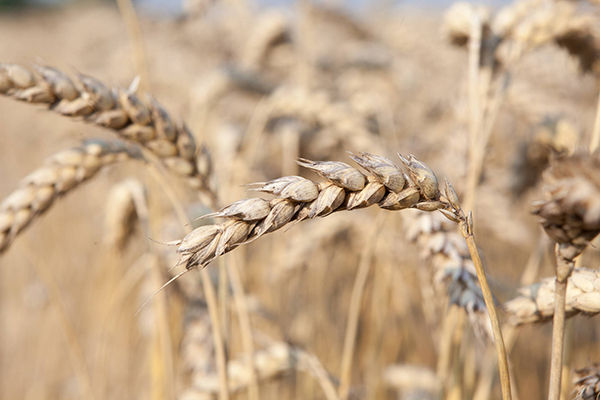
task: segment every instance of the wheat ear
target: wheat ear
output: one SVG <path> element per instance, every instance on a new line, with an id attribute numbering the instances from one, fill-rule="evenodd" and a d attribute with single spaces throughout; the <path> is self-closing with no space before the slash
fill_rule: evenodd
<path id="1" fill-rule="evenodd" d="M 545 322 L 553 318 L 555 305 L 555 278 L 547 278 L 537 283 L 521 288 L 519 295 L 505 304 L 505 309 L 510 316 L 510 322 L 517 325 L 538 322 Z M 586 268 L 575 268 L 568 280 L 565 304 L 565 311 L 567 318 L 580 313 L 591 316 L 600 313 L 600 271 Z"/>
<path id="2" fill-rule="evenodd" d="M 119 143 L 94 140 L 85 142 L 80 146 L 59 152 L 48 159 L 42 167 L 36 170 L 23 179 L 18 188 L 0 203 L 0 253 L 6 250 L 17 235 L 21 232 L 38 216 L 43 213 L 61 196 L 74 189 L 80 184 L 92 177 L 103 167 L 125 159 L 142 157 L 137 149 Z"/>
<path id="3" fill-rule="evenodd" d="M 148 96 L 144 103 L 135 93 L 135 84 L 129 89 L 109 88 L 97 79 L 78 73 L 73 81 L 63 72 L 53 68 L 44 66 L 37 66 L 33 69 L 14 64 L 0 64 L 0 93 L 18 100 L 30 103 L 46 104 L 51 110 L 67 117 L 81 117 L 87 122 L 113 130 L 122 138 L 137 143 L 159 158 L 169 169 L 185 179 L 192 188 L 204 191 L 214 200 L 215 196 L 209 188 L 210 167 L 207 170 L 207 150 L 202 146 L 198 147 L 191 132 L 184 123 L 177 124 L 165 109 L 154 99 Z"/>
<path id="4" fill-rule="evenodd" d="M 458 197 L 450 184 L 446 181 L 441 190 L 436 176 L 429 167 L 411 155 L 406 158 L 400 155 L 402 170 L 387 158 L 366 153 L 350 156 L 368 173 L 367 177 L 356 168 L 342 162 L 328 161 L 317 162 L 300 158 L 299 164 L 315 172 L 324 178 L 326 182 L 319 183 L 297 176 L 282 177 L 272 181 L 255 184 L 254 190 L 275 194 L 276 198 L 270 201 L 259 198 L 252 198 L 238 201 L 217 212 L 206 216 L 223 218 L 225 223 L 203 226 L 196 229 L 179 241 L 175 242 L 181 255 L 181 261 L 188 269 L 198 266 L 203 267 L 215 258 L 241 245 L 289 224 L 343 210 L 352 210 L 377 204 L 381 208 L 391 210 L 414 208 L 430 212 L 438 210 L 445 216 L 459 225 L 461 234 L 465 240 L 476 270 L 492 325 L 500 368 L 503 398 L 511 399 L 507 359 L 499 323 L 493 299 L 474 238 L 472 216 L 466 216 L 458 203 Z"/>
<path id="5" fill-rule="evenodd" d="M 331 400 L 337 398 L 335 388 L 328 374 L 315 356 L 296 347 L 282 342 L 276 342 L 261 350 L 255 352 L 252 356 L 252 361 L 259 380 L 264 381 L 275 378 L 287 372 L 295 370 L 304 371 L 314 376 L 320 383 L 327 399 Z M 219 390 L 219 384 L 218 377 L 213 373 L 199 373 L 192 378 L 191 386 L 181 398 L 186 399 L 202 399 L 213 398 L 206 395 L 217 394 Z M 250 375 L 247 365 L 247 361 L 243 359 L 236 359 L 228 362 L 227 368 L 229 389 L 232 393 L 247 387 L 250 383 Z"/>
<path id="6" fill-rule="evenodd" d="M 597 153 L 593 155 L 578 155 L 556 161 L 543 177 L 547 186 L 546 199 L 534 204 L 533 212 L 541 217 L 541 223 L 548 235 L 555 241 L 556 265 L 555 295 L 553 321 L 553 337 L 550 378 L 549 400 L 558 400 L 560 395 L 563 356 L 565 312 L 567 291 L 567 282 L 574 268 L 575 260 L 587 246 L 589 242 L 600 233 L 600 158 Z"/>

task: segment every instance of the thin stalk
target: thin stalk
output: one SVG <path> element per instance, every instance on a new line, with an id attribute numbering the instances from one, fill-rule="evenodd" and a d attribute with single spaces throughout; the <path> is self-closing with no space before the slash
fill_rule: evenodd
<path id="1" fill-rule="evenodd" d="M 140 86 L 144 91 L 149 91 L 149 83 L 148 62 L 147 64 L 143 39 L 143 35 L 139 21 L 132 0 L 117 0 L 117 4 L 121 15 L 125 24 L 134 56 L 135 70 L 140 79 Z"/>
<path id="2" fill-rule="evenodd" d="M 565 310 L 567 283 L 573 267 L 573 262 L 565 259 L 558 255 L 558 244 L 556 258 L 557 264 L 555 286 L 555 305 L 553 319 L 551 362 L 550 376 L 548 400 L 559 400 L 561 391 L 562 370 L 565 327 Z"/>
<path id="3" fill-rule="evenodd" d="M 460 223 L 460 230 L 466 242 L 471 257 L 476 270 L 477 275 L 491 322 L 496 349 L 499 367 L 499 372 L 502 391 L 502 396 L 503 400 L 511 400 L 512 398 L 508 361 L 499 321 L 491 290 L 488 283 L 476 243 L 468 220 Z"/>
<path id="4" fill-rule="evenodd" d="M 231 284 L 233 291 L 235 304 L 240 326 L 242 345 L 245 351 L 248 355 L 248 363 L 249 379 L 250 383 L 248 387 L 248 398 L 251 400 L 259 400 L 260 398 L 257 374 L 252 357 L 254 353 L 254 348 L 251 325 L 243 284 L 240 276 L 239 267 L 237 262 L 237 258 L 232 255 L 227 264 L 227 271 L 230 277 Z"/>
<path id="5" fill-rule="evenodd" d="M 595 119 L 590 146 L 590 153 L 592 153 L 597 149 L 600 144 L 600 94 L 599 92 L 596 114 Z"/>
<path id="6" fill-rule="evenodd" d="M 352 291 L 344 344 L 343 349 L 339 393 L 340 399 L 344 400 L 348 398 L 351 378 L 352 362 L 355 350 L 355 345 L 361 306 L 364 290 L 371 267 L 372 257 L 378 235 L 377 233 L 381 231 L 380 227 L 383 220 L 380 213 L 374 226 L 374 230 L 370 236 L 369 242 L 365 251 L 362 255 L 356 275 Z"/>
<path id="7" fill-rule="evenodd" d="M 218 305 L 217 297 L 209 274 L 206 269 L 202 269 L 197 272 L 200 274 L 208 310 L 211 321 L 211 326 L 213 338 L 215 346 L 216 362 L 219 379 L 219 400 L 229 400 L 227 369 L 227 362 L 219 318 Z M 174 193 L 171 186 L 157 168 L 150 168 L 151 175 L 155 178 L 162 187 L 173 207 L 180 222 L 188 233 L 191 231 L 191 222 L 185 213 L 182 205 Z"/>

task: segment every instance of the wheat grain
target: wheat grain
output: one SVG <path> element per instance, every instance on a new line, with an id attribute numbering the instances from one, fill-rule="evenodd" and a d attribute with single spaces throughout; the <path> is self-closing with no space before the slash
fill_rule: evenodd
<path id="1" fill-rule="evenodd" d="M 0 64 L 0 93 L 24 102 L 46 104 L 51 110 L 68 117 L 81 117 L 87 122 L 113 130 L 122 138 L 136 143 L 147 149 L 161 160 L 169 169 L 185 179 L 192 188 L 204 191 L 214 200 L 215 196 L 210 188 L 209 177 L 199 167 L 198 163 L 205 163 L 207 149 L 202 146 L 198 148 L 192 134 L 184 123 L 177 124 L 165 109 L 154 99 L 148 96 L 147 102 L 143 102 L 135 93 L 135 83 L 129 90 L 109 88 L 97 79 L 78 73 L 73 82 L 63 71 L 44 66 L 37 66 L 33 70 L 14 64 Z"/>
<path id="2" fill-rule="evenodd" d="M 61 196 L 76 188 L 80 184 L 94 176 L 103 167 L 113 163 L 132 158 L 142 157 L 136 149 L 116 142 L 106 142 L 98 140 L 86 141 L 83 145 L 57 153 L 48 159 L 43 166 L 30 174 L 21 181 L 19 188 L 4 199 L 0 205 L 0 252 L 6 251 L 16 236 L 21 232 L 38 216 L 43 213 Z"/>
<path id="3" fill-rule="evenodd" d="M 555 302 L 554 298 L 555 290 L 555 278 L 547 278 L 537 283 L 520 289 L 520 295 L 511 300 L 505 304 L 505 309 L 509 315 L 510 322 L 517 325 L 538 322 L 545 322 L 553 318 Z M 566 296 L 566 315 L 570 317 L 581 313 L 590 316 L 600 313 L 600 271 L 584 268 L 576 268 L 568 280 Z"/>

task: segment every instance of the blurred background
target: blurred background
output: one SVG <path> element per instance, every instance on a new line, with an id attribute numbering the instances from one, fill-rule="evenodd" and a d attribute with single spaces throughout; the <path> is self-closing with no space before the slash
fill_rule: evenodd
<path id="1" fill-rule="evenodd" d="M 127 88 L 137 75 L 141 79 L 139 92 L 152 93 L 177 121 L 186 121 L 198 143 L 204 143 L 212 158 L 211 180 L 221 206 L 248 196 L 244 184 L 295 174 L 316 178 L 294 164 L 298 157 L 349 162 L 347 151 L 370 151 L 396 160 L 396 153 L 413 153 L 453 183 L 461 196 L 466 192 L 473 96 L 482 102 L 482 129 L 489 133 L 474 205 L 477 237 L 499 305 L 518 295 L 518 287 L 553 275 L 552 251 L 529 208 L 532 201 L 543 197 L 539 180 L 551 153 L 587 148 L 594 124 L 600 68 L 598 6 L 584 1 L 495 1 L 463 3 L 451 13 L 451 0 L 403 1 L 360 1 L 138 0 L 132 15 L 129 1 L 0 0 L 0 62 L 51 65 L 72 76 L 84 72 L 112 87 Z M 389 212 L 373 207 L 308 221 L 274 233 L 238 249 L 208 267 L 218 298 L 220 323 L 230 364 L 234 364 L 232 398 L 291 399 L 330 399 L 345 384 L 351 399 L 499 399 L 500 393 L 492 344 L 478 333 L 476 324 L 448 295 L 448 276 L 436 266 L 453 248 L 454 226 L 443 228 L 411 211 Z M 164 243 L 183 237 L 186 227 L 177 218 L 169 196 L 171 189 L 191 219 L 210 211 L 193 191 L 171 176 L 159 178 L 147 165 L 130 160 L 102 170 L 95 178 L 68 194 L 23 232 L 0 258 L 0 399 L 217 399 L 218 378 L 214 344 L 205 297 L 198 275 L 188 274 L 154 298 L 151 293 L 170 277 L 170 268 L 178 261 L 174 248 Z M 90 138 L 116 139 L 114 133 L 4 96 L 0 98 L 0 194 L 7 197 L 23 178 L 53 154 Z M 516 332 L 511 361 L 518 399 L 544 399 L 549 366 L 551 325 L 542 323 L 521 325 Z M 578 315 L 569 320 L 565 398 L 572 398 L 571 371 L 600 360 L 598 320 Z M 131 211 L 116 229 L 111 223 L 112 193 L 132 178 L 148 211 Z M 497 44 L 482 43 L 478 92 L 469 93 L 469 20 L 477 14 L 483 39 L 491 31 Z M 361 270 L 365 273 L 364 290 L 357 303 L 357 328 L 348 371 L 343 369 L 352 294 Z M 260 368 L 255 386 L 248 370 L 248 334 Z M 584 253 L 583 265 L 597 267 L 597 246 Z M 574 31 L 586 46 L 565 46 L 562 40 Z M 520 15 L 501 29 L 501 17 Z M 513 44 L 505 54 L 497 42 Z M 144 299 L 152 302 L 136 314 Z"/>

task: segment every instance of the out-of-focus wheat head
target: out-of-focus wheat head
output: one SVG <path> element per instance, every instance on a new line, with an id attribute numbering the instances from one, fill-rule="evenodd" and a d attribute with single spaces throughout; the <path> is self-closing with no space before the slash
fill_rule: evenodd
<path id="1" fill-rule="evenodd" d="M 117 142 L 107 142 L 99 140 L 86 141 L 83 145 L 57 153 L 47 160 L 43 166 L 31 173 L 22 180 L 18 188 L 0 203 L 0 252 L 6 250 L 17 235 L 21 232 L 37 217 L 44 212 L 61 196 L 76 188 L 80 184 L 91 178 L 105 166 L 124 160 L 142 157 L 136 149 Z"/>
<path id="2" fill-rule="evenodd" d="M 411 399 L 432 400 L 439 399 L 442 392 L 442 383 L 433 371 L 428 368 L 412 365 L 389 365 L 384 372 L 384 378 L 386 385 L 400 392 L 402 395 L 401 399 Z"/>
<path id="3" fill-rule="evenodd" d="M 533 137 L 521 143 L 518 152 L 513 163 L 512 191 L 515 196 L 519 196 L 532 187 L 540 180 L 542 173 L 549 165 L 550 161 L 553 157 L 569 155 L 575 151 L 581 134 L 570 120 L 563 118 L 547 118 L 540 124 L 534 128 Z"/>
<path id="4" fill-rule="evenodd" d="M 544 175 L 544 181 L 547 187 L 545 200 L 536 202 L 533 207 L 533 213 L 541 217 L 541 223 L 547 233 L 559 246 L 559 254 L 564 260 L 572 261 L 586 248 L 589 242 L 600 233 L 600 159 L 598 154 L 590 155 L 582 154 L 556 160 L 551 167 Z"/>
<path id="5" fill-rule="evenodd" d="M 574 382 L 575 386 L 575 395 L 574 400 L 595 400 L 599 398 L 600 394 L 600 364 L 594 364 L 594 365 L 577 370 L 575 372 Z"/>
<path id="6" fill-rule="evenodd" d="M 105 212 L 105 242 L 109 245 L 121 249 L 125 247 L 131 238 L 135 228 L 138 217 L 146 218 L 148 213 L 146 209 L 146 191 L 142 183 L 136 180 L 130 179 L 113 186 L 107 198 Z"/>
<path id="7" fill-rule="evenodd" d="M 539 0 L 524 0 L 505 6 L 492 16 L 487 9 L 466 3 L 457 3 L 449 9 L 445 17 L 445 31 L 451 44 L 465 47 L 471 34 L 471 27 L 474 20 L 479 21 L 482 31 L 482 62 L 488 60 L 511 61 L 516 47 L 517 55 L 544 45 L 553 43 L 567 50 L 571 56 L 578 60 L 581 71 L 600 75 L 600 34 L 598 30 L 598 19 L 591 15 L 583 15 L 577 12 L 577 8 L 574 2 L 562 1 L 547 2 Z"/>
<path id="8" fill-rule="evenodd" d="M 492 334 L 486 307 L 473 264 L 463 238 L 456 230 L 448 220 L 437 214 L 420 212 L 412 215 L 408 214 L 404 216 L 407 226 L 406 234 L 408 239 L 415 242 L 421 250 L 421 255 L 432 263 L 435 286 L 439 293 L 445 291 L 450 304 L 458 306 L 464 309 L 469 317 L 475 332 L 478 336 L 491 339 Z M 439 299 L 447 299 L 443 294 Z"/>
<path id="9" fill-rule="evenodd" d="M 505 304 L 505 309 L 509 315 L 510 321 L 514 324 L 523 324 L 535 322 L 543 322 L 551 320 L 554 314 L 555 294 L 555 278 L 546 278 L 540 282 L 520 289 L 519 295 Z M 580 313 L 587 315 L 594 315 L 600 312 L 600 271 L 586 268 L 575 268 L 568 280 L 566 296 L 566 316 L 573 316 Z"/>

